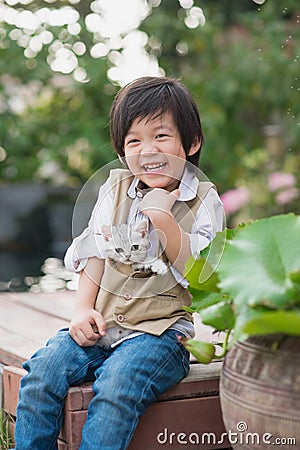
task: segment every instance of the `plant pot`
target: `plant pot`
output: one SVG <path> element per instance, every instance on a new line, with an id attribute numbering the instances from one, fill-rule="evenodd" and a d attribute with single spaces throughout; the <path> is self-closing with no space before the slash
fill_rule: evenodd
<path id="1" fill-rule="evenodd" d="M 296 450 L 300 448 L 300 337 L 294 337 L 279 335 L 271 335 L 267 336 L 254 336 L 243 342 L 237 342 L 226 355 L 223 366 L 220 383 L 220 393 L 221 405 L 224 423 L 233 447 L 239 450 L 248 449 L 269 449 L 273 447 Z"/>

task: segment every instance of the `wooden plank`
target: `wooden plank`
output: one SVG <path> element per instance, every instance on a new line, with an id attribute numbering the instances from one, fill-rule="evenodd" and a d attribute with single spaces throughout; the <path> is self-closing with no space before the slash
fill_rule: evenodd
<path id="1" fill-rule="evenodd" d="M 73 291 L 58 291 L 54 293 L 35 293 L 25 292 L 19 293 L 13 292 L 0 294 L 0 305 L 3 298 L 7 300 L 24 306 L 33 310 L 37 310 L 62 319 L 69 321 L 71 318 L 73 310 L 74 310 L 76 293 Z"/>
<path id="2" fill-rule="evenodd" d="M 58 450 L 74 450 L 72 449 L 71 449 L 69 445 L 60 439 L 58 441 Z"/>
<path id="3" fill-rule="evenodd" d="M 0 294 L 0 362 L 10 365 L 15 365 L 20 366 L 23 361 L 27 359 L 52 336 L 61 328 L 68 326 L 74 307 L 76 295 L 74 291 L 60 291 L 62 292 L 33 294 L 31 293 L 17 293 L 13 292 Z M 210 341 L 216 338 L 212 334 L 212 329 L 203 325 L 200 320 L 199 315 L 195 315 L 196 338 L 202 339 Z M 191 356 L 191 361 L 196 360 Z"/>
<path id="4" fill-rule="evenodd" d="M 201 364 L 192 364 L 189 374 L 182 381 L 158 398 L 157 401 L 161 401 L 170 400 L 190 398 L 205 396 L 210 396 L 218 394 L 219 390 L 219 380 L 222 363 L 220 361 L 206 366 Z M 78 411 L 87 409 L 89 403 L 93 396 L 92 387 L 92 383 L 87 383 L 82 385 L 71 387 L 66 398 L 65 407 L 66 411 Z"/>
<path id="5" fill-rule="evenodd" d="M 6 412 L 12 416 L 16 417 L 16 410 L 18 399 L 18 392 L 21 378 L 26 372 L 25 370 L 14 366 L 3 367 L 3 407 Z"/>
<path id="6" fill-rule="evenodd" d="M 219 391 L 219 378 L 212 380 L 200 380 L 187 383 L 185 379 L 174 387 L 169 390 L 157 399 L 158 402 L 169 400 L 173 400 L 217 395 Z M 92 383 L 88 383 L 77 387 L 73 387 L 69 388 L 69 392 L 66 401 L 65 409 L 69 411 L 78 411 L 87 409 L 89 403 L 94 395 L 92 391 Z"/>
<path id="7" fill-rule="evenodd" d="M 92 383 L 86 383 L 88 384 L 83 384 L 79 386 L 70 387 L 67 397 L 66 396 L 65 409 L 67 411 L 78 411 L 87 409 L 90 401 L 94 395 L 92 391 Z"/>
<path id="8" fill-rule="evenodd" d="M 63 319 L 59 317 L 49 315 L 45 312 L 33 309 L 17 302 L 11 301 L 1 297 L 0 307 L 1 323 L 1 327 L 9 333 L 11 332 L 20 334 L 20 336 L 30 336 L 32 340 L 35 340 L 39 342 L 43 342 L 48 337 L 57 331 L 61 327 L 69 323 L 69 320 Z"/>
<path id="9" fill-rule="evenodd" d="M 32 355 L 37 348 L 35 343 L 27 339 L 21 340 L 19 335 L 10 334 L 3 338 L 0 337 L 0 362 L 5 365 L 14 366 L 21 368 L 23 362 L 27 359 L 26 355 Z"/>
<path id="10" fill-rule="evenodd" d="M 206 396 L 212 396 L 218 394 L 219 380 L 219 376 L 221 368 L 221 362 L 213 363 L 207 367 L 200 364 L 192 364 L 190 373 L 179 383 L 157 399 L 157 401 L 173 400 Z M 4 400 L 5 409 L 10 414 L 15 415 L 14 404 L 17 398 L 17 394 L 21 377 L 27 372 L 24 369 L 12 366 L 4 366 L 3 371 L 3 379 L 5 395 Z M 74 386 L 70 388 L 66 398 L 65 407 L 65 411 L 74 411 L 87 410 L 89 403 L 93 396 L 92 387 L 92 383 L 88 383 L 78 386 Z M 214 374 L 214 378 L 209 379 L 209 373 Z"/>
<path id="11" fill-rule="evenodd" d="M 59 437 L 61 439 L 65 442 L 72 448 L 79 448 L 81 440 L 82 430 L 86 420 L 87 416 L 87 410 L 83 410 L 79 411 L 69 411 L 65 413 L 63 424 Z"/>
<path id="12" fill-rule="evenodd" d="M 178 447 L 178 439 L 183 439 L 188 442 L 183 446 L 188 449 L 196 448 L 207 449 L 219 449 L 228 447 L 228 441 L 220 442 L 222 434 L 225 430 L 222 418 L 219 399 L 218 396 L 159 402 L 154 403 L 146 412 L 146 413 L 141 419 L 128 450 L 139 450 L 145 447 L 154 450 L 160 450 L 163 444 L 165 449 L 171 450 Z M 64 423 L 59 439 L 68 444 L 69 448 L 78 449 L 81 441 L 81 431 L 87 416 L 87 411 L 70 411 L 66 412 Z M 195 441 L 197 438 L 202 446 L 195 447 Z M 185 434 L 184 439 L 181 433 Z M 105 434 L 105 425 L 103 431 Z"/>
<path id="13" fill-rule="evenodd" d="M 170 401 L 155 403 L 148 409 L 146 413 L 141 419 L 128 449 L 129 450 L 139 450 L 143 448 L 154 450 L 158 450 L 162 448 L 169 450 L 183 447 L 187 449 L 193 449 L 197 448 L 206 449 L 219 449 L 228 447 L 228 441 L 219 442 L 221 436 L 225 431 L 221 413 L 219 398 L 218 396 Z M 204 433 L 214 433 L 209 436 Z M 184 445 L 179 442 L 185 441 Z"/>
<path id="14" fill-rule="evenodd" d="M 69 321 L 58 317 L 50 316 L 44 312 L 29 308 L 21 303 L 17 302 L 6 296 L 1 296 L 0 303 L 0 315 L 1 319 L 0 328 L 0 362 L 4 364 L 12 364 L 12 360 L 15 360 L 14 364 L 20 365 L 21 361 L 27 359 L 51 337 L 60 329 L 69 325 Z"/>

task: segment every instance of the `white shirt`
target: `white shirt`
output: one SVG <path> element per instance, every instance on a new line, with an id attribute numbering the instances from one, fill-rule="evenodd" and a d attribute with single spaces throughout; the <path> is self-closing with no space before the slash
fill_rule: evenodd
<path id="1" fill-rule="evenodd" d="M 84 268 L 89 257 L 97 257 L 105 260 L 104 239 L 101 233 L 102 225 L 110 225 L 113 212 L 114 199 L 112 187 L 109 179 L 100 187 L 98 198 L 93 210 L 88 226 L 79 236 L 75 238 L 66 253 L 64 261 L 68 270 L 79 272 Z M 201 203 L 195 215 L 195 219 L 189 235 L 191 252 L 192 256 L 197 257 L 213 238 L 217 232 L 224 230 L 224 214 L 223 205 L 215 189 L 211 188 Z M 150 241 L 149 256 L 153 256 L 150 251 L 156 248 L 157 235 L 148 218 L 139 211 L 139 206 L 142 196 L 137 189 L 139 178 L 134 178 L 128 190 L 127 195 L 133 199 L 132 205 L 129 212 L 127 223 L 136 224 L 142 220 L 148 220 L 150 236 L 149 237 Z M 194 199 L 197 193 L 199 181 L 195 174 L 186 168 L 179 186 L 180 194 L 178 201 L 186 201 Z M 173 266 L 169 266 L 177 282 L 181 283 L 182 287 L 187 287 L 188 281 Z"/>

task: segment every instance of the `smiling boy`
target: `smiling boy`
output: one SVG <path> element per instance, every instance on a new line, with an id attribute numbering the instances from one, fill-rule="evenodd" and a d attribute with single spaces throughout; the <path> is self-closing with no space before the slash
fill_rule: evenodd
<path id="1" fill-rule="evenodd" d="M 178 334 L 193 338 L 194 333 L 191 315 L 183 310 L 183 306 L 191 303 L 183 273 L 185 261 L 191 255 L 197 256 L 223 226 L 223 211 L 221 202 L 212 184 L 200 182 L 197 176 L 197 167 L 203 139 L 201 124 L 196 104 L 184 86 L 178 81 L 162 77 L 142 77 L 120 90 L 113 103 L 110 116 L 111 138 L 114 148 L 128 169 L 112 171 L 106 183 L 102 186 L 87 229 L 73 241 L 65 257 L 67 267 L 80 272 L 75 311 L 69 329 L 60 331 L 24 365 L 29 373 L 22 379 L 15 437 L 17 450 L 57 449 L 56 440 L 62 424 L 64 402 L 69 386 L 93 379 L 94 396 L 90 403 L 87 420 L 83 428 L 81 450 L 127 449 L 141 414 L 163 393 L 187 375 L 189 368 L 189 355 L 177 339 Z M 150 231 L 150 256 L 161 258 L 169 267 L 164 275 L 130 272 L 125 264 L 120 264 L 116 268 L 104 254 L 104 237 L 98 234 L 104 224 L 119 225 L 125 222 L 131 226 L 146 220 Z M 118 331 L 118 338 L 106 345 L 103 337 L 110 334 L 111 330 Z"/>
<path id="2" fill-rule="evenodd" d="M 141 119 L 135 119 L 127 133 L 124 144 L 124 151 L 125 159 L 130 170 L 145 186 L 154 189 L 146 195 L 140 205 L 140 211 L 146 215 L 159 234 L 166 255 L 171 264 L 182 273 L 184 269 L 184 263 L 191 254 L 188 235 L 178 224 L 171 212 L 172 206 L 181 193 L 178 187 L 185 168 L 186 154 L 182 145 L 180 135 L 170 112 L 166 112 L 157 117 Z M 197 137 L 188 152 L 188 157 L 199 151 L 200 142 Z"/>

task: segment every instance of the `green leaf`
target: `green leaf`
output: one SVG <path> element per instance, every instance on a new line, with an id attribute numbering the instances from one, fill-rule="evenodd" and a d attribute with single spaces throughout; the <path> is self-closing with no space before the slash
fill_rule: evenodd
<path id="1" fill-rule="evenodd" d="M 200 256 L 197 258 L 190 257 L 187 261 L 185 267 L 184 276 L 189 282 L 190 286 L 200 290 L 211 292 L 217 292 L 219 291 L 218 287 L 219 279 L 216 273 L 216 268 L 218 265 L 222 256 L 225 244 L 227 233 L 230 233 L 228 229 L 222 232 L 218 232 L 215 237 L 206 248 L 202 250 Z"/>
<path id="2" fill-rule="evenodd" d="M 204 258 L 195 259 L 190 257 L 187 261 L 184 274 L 190 285 L 190 286 L 200 290 L 211 292 L 218 292 L 219 290 L 217 286 L 219 281 L 219 279 L 216 273 L 209 264 L 207 264 Z"/>
<path id="3" fill-rule="evenodd" d="M 262 305 L 272 308 L 286 309 L 299 302 L 300 292 L 300 287 L 297 276 L 294 282 L 295 275 L 300 269 L 300 254 L 299 250 L 300 234 L 300 217 L 293 214 L 286 214 L 259 220 L 251 223 L 245 228 L 240 230 L 233 239 L 227 242 L 225 248 L 223 256 L 217 271 L 221 281 L 219 286 L 224 292 L 228 292 L 234 299 L 235 304 L 246 303 L 251 306 Z"/>
<path id="4" fill-rule="evenodd" d="M 300 284 L 300 269 L 299 271 L 290 273 L 289 276 L 292 282 L 298 284 Z M 300 301 L 300 298 L 299 299 Z"/>
<path id="5" fill-rule="evenodd" d="M 226 229 L 221 232 L 217 232 L 215 237 L 206 248 L 202 250 L 198 259 L 191 257 L 187 260 L 185 267 L 184 276 L 188 280 L 191 287 L 200 290 L 211 292 L 218 292 L 219 290 L 218 286 L 219 280 L 216 270 L 221 260 L 225 246 L 226 241 L 233 239 L 238 231 L 246 225 L 241 223 L 237 228 L 231 229 Z"/>
<path id="6" fill-rule="evenodd" d="M 235 320 L 235 316 L 230 303 L 223 301 L 210 306 L 204 309 L 202 309 L 200 314 L 203 324 L 212 326 L 214 328 L 219 331 L 224 331 L 233 328 Z"/>
<path id="7" fill-rule="evenodd" d="M 265 312 L 269 312 L 269 309 L 260 306 L 256 308 L 251 308 L 245 303 L 243 304 L 239 304 L 235 309 L 236 318 L 234 327 L 234 331 L 230 343 L 231 347 L 235 341 L 242 341 L 248 338 L 249 335 L 245 332 L 245 327 L 248 322 L 255 319 L 260 316 Z"/>
<path id="8" fill-rule="evenodd" d="M 203 309 L 220 302 L 223 302 L 227 297 L 224 295 L 220 293 L 203 291 L 192 288 L 189 289 L 193 297 L 191 306 L 188 310 L 191 312 L 199 312 Z M 229 297 L 228 300 L 230 300 Z"/>
<path id="9" fill-rule="evenodd" d="M 272 311 L 268 312 L 261 313 L 257 316 L 249 320 L 244 323 L 243 328 L 244 332 L 250 335 L 261 334 L 259 335 L 268 334 L 273 334 L 280 333 L 288 335 L 293 335 L 300 336 L 300 312 L 292 311 Z"/>

